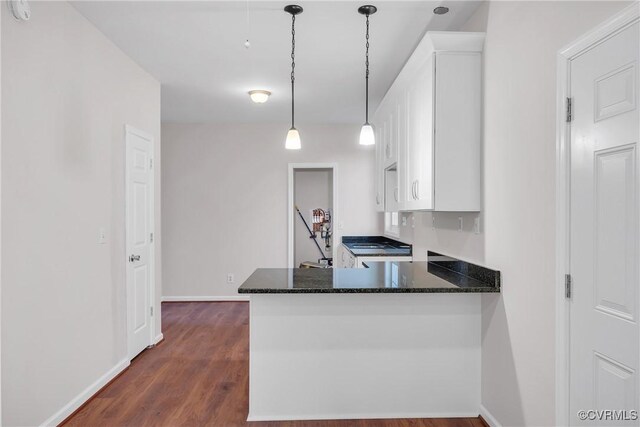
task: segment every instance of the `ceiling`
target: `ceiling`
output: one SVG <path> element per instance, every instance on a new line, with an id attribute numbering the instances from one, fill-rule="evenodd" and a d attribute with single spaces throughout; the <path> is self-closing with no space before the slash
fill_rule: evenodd
<path id="1" fill-rule="evenodd" d="M 162 83 L 162 120 L 170 122 L 204 122 L 227 123 L 287 122 L 290 117 L 290 75 L 291 17 L 282 10 L 288 2 L 238 1 L 81 1 L 73 3 L 74 7 L 88 19 L 129 56 Z M 356 11 L 363 1 L 301 1 L 305 11 L 296 18 L 296 123 L 362 123 L 364 119 L 364 46 L 365 18 Z M 481 4 L 476 1 L 446 1 L 378 1 L 378 13 L 371 16 L 370 79 L 370 107 L 373 112 L 426 30 L 457 30 Z M 246 93 L 252 89 L 267 89 L 273 93 L 267 104 L 253 104 Z M 432 10 L 443 3 L 451 8 L 447 15 L 433 15 Z M 248 37 L 252 46 L 248 49 L 243 44 Z"/>

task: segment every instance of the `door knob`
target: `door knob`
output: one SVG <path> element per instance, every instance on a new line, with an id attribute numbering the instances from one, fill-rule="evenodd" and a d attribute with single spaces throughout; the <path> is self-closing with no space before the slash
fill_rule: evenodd
<path id="1" fill-rule="evenodd" d="M 140 259 L 140 255 L 130 255 L 129 260 L 131 262 L 139 261 Z"/>

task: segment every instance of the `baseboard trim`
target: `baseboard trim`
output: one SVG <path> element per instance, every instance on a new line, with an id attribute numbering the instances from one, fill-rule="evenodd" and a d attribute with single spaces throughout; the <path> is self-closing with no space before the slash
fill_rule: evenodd
<path id="1" fill-rule="evenodd" d="M 502 427 L 502 426 L 497 420 L 488 410 L 485 406 L 481 404 L 480 407 L 480 418 L 490 427 Z"/>
<path id="2" fill-rule="evenodd" d="M 153 342 L 154 345 L 157 345 L 161 343 L 164 339 L 164 337 L 162 333 L 159 333 L 155 338 Z"/>
<path id="3" fill-rule="evenodd" d="M 41 424 L 41 427 L 58 426 L 63 424 L 73 415 L 83 407 L 97 394 L 112 382 L 119 376 L 129 367 L 130 363 L 129 359 L 123 359 L 106 373 L 83 391 L 52 416 Z"/>
<path id="4" fill-rule="evenodd" d="M 301 414 L 299 415 L 272 415 L 254 416 L 249 414 L 247 418 L 247 422 L 262 421 L 286 421 L 319 420 L 336 420 L 359 419 L 383 419 L 426 418 L 476 418 L 479 414 L 472 412 L 466 413 L 367 413 L 345 414 L 336 414 L 308 415 Z"/>
<path id="5" fill-rule="evenodd" d="M 233 301 L 249 301 L 249 296 L 243 295 L 238 295 L 236 296 L 166 296 L 162 297 L 162 302 L 210 302 Z"/>

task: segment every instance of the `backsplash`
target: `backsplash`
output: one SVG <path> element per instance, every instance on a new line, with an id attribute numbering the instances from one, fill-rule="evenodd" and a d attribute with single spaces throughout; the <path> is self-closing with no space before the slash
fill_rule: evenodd
<path id="1" fill-rule="evenodd" d="M 394 239 L 413 245 L 413 254 L 414 260 L 425 261 L 427 250 L 433 251 L 472 262 L 483 264 L 485 260 L 485 234 L 482 213 L 474 212 L 406 212 L 400 213 L 399 228 L 400 235 Z M 460 218 L 462 218 L 462 228 L 460 231 Z"/>
<path id="2" fill-rule="evenodd" d="M 448 256 L 443 255 L 432 251 L 428 251 L 427 256 L 428 262 L 456 273 L 491 285 L 497 288 L 500 288 L 500 271 L 494 270 L 467 262 Z"/>

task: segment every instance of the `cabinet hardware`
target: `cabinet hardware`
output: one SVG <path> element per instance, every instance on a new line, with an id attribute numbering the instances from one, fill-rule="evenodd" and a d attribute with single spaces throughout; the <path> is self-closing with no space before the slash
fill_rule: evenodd
<path id="1" fill-rule="evenodd" d="M 566 121 L 567 123 L 571 122 L 573 118 L 572 111 L 572 98 L 568 97 L 566 99 Z"/>
<path id="2" fill-rule="evenodd" d="M 398 189 L 396 186 L 394 189 L 394 198 L 396 202 L 400 201 L 398 199 Z"/>
<path id="3" fill-rule="evenodd" d="M 141 255 L 130 255 L 129 260 L 131 262 L 139 261 L 141 257 L 139 256 Z"/>
<path id="4" fill-rule="evenodd" d="M 570 274 L 565 274 L 565 297 L 569 300 L 572 296 L 572 278 Z"/>

